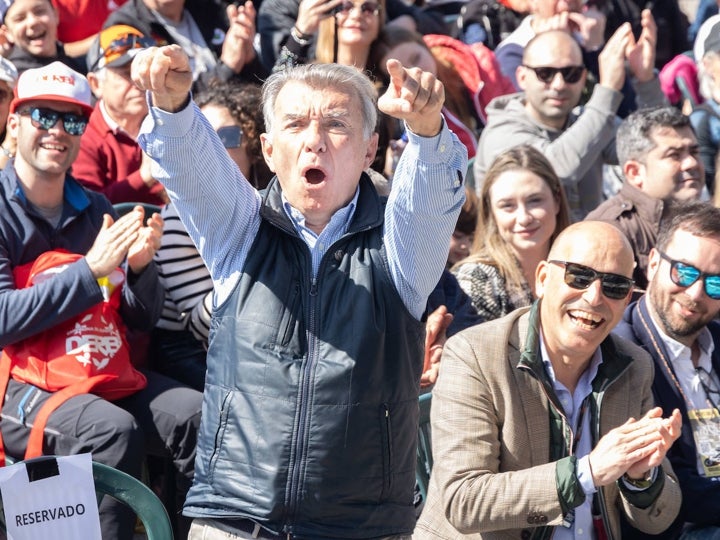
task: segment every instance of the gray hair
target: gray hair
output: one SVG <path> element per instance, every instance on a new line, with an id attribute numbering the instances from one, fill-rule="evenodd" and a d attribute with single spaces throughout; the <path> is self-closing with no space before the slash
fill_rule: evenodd
<path id="1" fill-rule="evenodd" d="M 321 89 L 330 88 L 353 95 L 362 106 L 363 124 L 363 135 L 365 139 L 369 139 L 375 130 L 378 116 L 377 107 L 377 91 L 368 77 L 353 67 L 336 64 L 306 64 L 292 67 L 272 74 L 264 83 L 262 96 L 265 125 L 267 134 L 272 138 L 275 105 L 277 97 L 284 86 L 290 82 L 302 83 L 314 89 Z"/>
<path id="2" fill-rule="evenodd" d="M 704 62 L 701 60 L 696 63 L 698 72 L 697 77 L 698 81 L 699 93 L 705 100 L 709 100 L 713 99 L 713 94 L 716 84 L 712 76 L 705 68 Z M 716 51 L 706 51 L 703 58 L 712 58 L 720 56 L 720 54 Z"/>
<path id="3" fill-rule="evenodd" d="M 655 129 L 663 127 L 677 129 L 692 128 L 689 118 L 676 108 L 671 106 L 658 107 L 641 109 L 630 114 L 619 126 L 616 136 L 616 143 L 617 155 L 619 164 L 623 165 L 631 160 L 644 163 L 649 151 L 655 148 L 656 144 L 651 137 L 652 133 Z"/>

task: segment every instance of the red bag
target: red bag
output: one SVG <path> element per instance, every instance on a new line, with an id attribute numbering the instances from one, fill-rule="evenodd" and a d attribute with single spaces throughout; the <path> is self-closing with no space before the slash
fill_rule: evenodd
<path id="1" fill-rule="evenodd" d="M 84 393 L 92 393 L 109 400 L 121 399 L 142 389 L 147 385 L 146 377 L 132 366 L 125 336 L 125 327 L 119 314 L 120 303 L 125 274 L 118 268 L 107 277 L 99 279 L 105 300 L 82 313 L 42 332 L 6 347 L 0 359 L 0 398 L 4 400 L 8 378 L 12 378 L 55 393 L 39 410 L 30 434 L 25 459 L 42 455 L 42 439 L 44 427 L 52 411 L 72 396 Z M 83 256 L 57 250 L 43 253 L 33 262 L 14 269 L 15 282 L 18 289 L 37 285 L 59 273 Z M 0 460 L 4 462 L 4 450 L 0 439 Z"/>

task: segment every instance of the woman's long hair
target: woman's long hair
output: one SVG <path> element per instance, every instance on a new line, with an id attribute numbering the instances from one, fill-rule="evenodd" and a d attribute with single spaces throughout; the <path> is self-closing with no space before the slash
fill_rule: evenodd
<path id="1" fill-rule="evenodd" d="M 320 63 L 332 63 L 337 61 L 337 43 L 336 39 L 337 23 L 336 15 L 332 15 L 321 20 L 318 30 L 317 41 L 315 51 L 315 62 Z M 380 8 L 378 26 L 378 33 L 382 32 L 386 21 L 386 11 L 385 0 L 376 0 Z M 367 66 L 360 66 L 364 68 Z"/>
<path id="2" fill-rule="evenodd" d="M 551 244 L 562 230 L 570 224 L 568 205 L 565 193 L 561 183 L 551 164 L 540 151 L 529 145 L 522 145 L 509 149 L 497 156 L 486 173 L 480 195 L 480 203 L 478 211 L 478 221 L 470 256 L 456 264 L 481 263 L 496 266 L 510 287 L 520 288 L 525 281 L 515 253 L 500 233 L 492 211 L 490 196 L 490 190 L 499 177 L 507 171 L 526 170 L 535 174 L 546 182 L 559 206 L 555 229 L 550 240 Z"/>

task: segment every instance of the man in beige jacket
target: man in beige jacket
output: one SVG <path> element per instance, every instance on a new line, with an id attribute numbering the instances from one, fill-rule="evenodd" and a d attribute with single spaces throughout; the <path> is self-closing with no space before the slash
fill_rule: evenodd
<path id="1" fill-rule="evenodd" d="M 610 224 L 583 221 L 568 228 L 558 237 L 546 261 L 541 262 L 536 272 L 538 301 L 532 307 L 520 309 L 503 318 L 462 331 L 447 342 L 438 383 L 433 391 L 432 424 L 434 463 L 427 502 L 415 532 L 415 539 L 495 538 L 603 538 L 620 538 L 620 512 L 636 529 L 655 534 L 670 526 L 679 511 L 680 489 L 664 454 L 680 434 L 681 420 L 677 410 L 667 419 L 653 404 L 651 389 L 653 374 L 652 361 L 642 349 L 608 334 L 620 319 L 632 293 L 633 252 L 624 236 Z"/>

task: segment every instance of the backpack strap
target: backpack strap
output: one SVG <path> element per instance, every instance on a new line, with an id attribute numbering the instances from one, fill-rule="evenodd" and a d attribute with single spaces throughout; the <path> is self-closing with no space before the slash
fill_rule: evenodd
<path id="1" fill-rule="evenodd" d="M 5 352 L 1 352 L 0 355 L 0 412 L 4 403 L 5 397 L 10 376 L 11 366 L 11 360 Z M 2 432 L 0 429 L 0 467 L 4 467 L 6 463 L 4 446 L 2 436 Z"/>
<path id="2" fill-rule="evenodd" d="M 32 426 L 25 453 L 24 459 L 28 459 L 41 456 L 43 455 L 42 448 L 43 443 L 44 429 L 51 414 L 55 410 L 66 401 L 72 397 L 82 394 L 90 393 L 96 385 L 113 379 L 113 375 L 96 375 L 62 389 L 53 393 L 50 397 L 40 408 L 37 413 Z"/>

